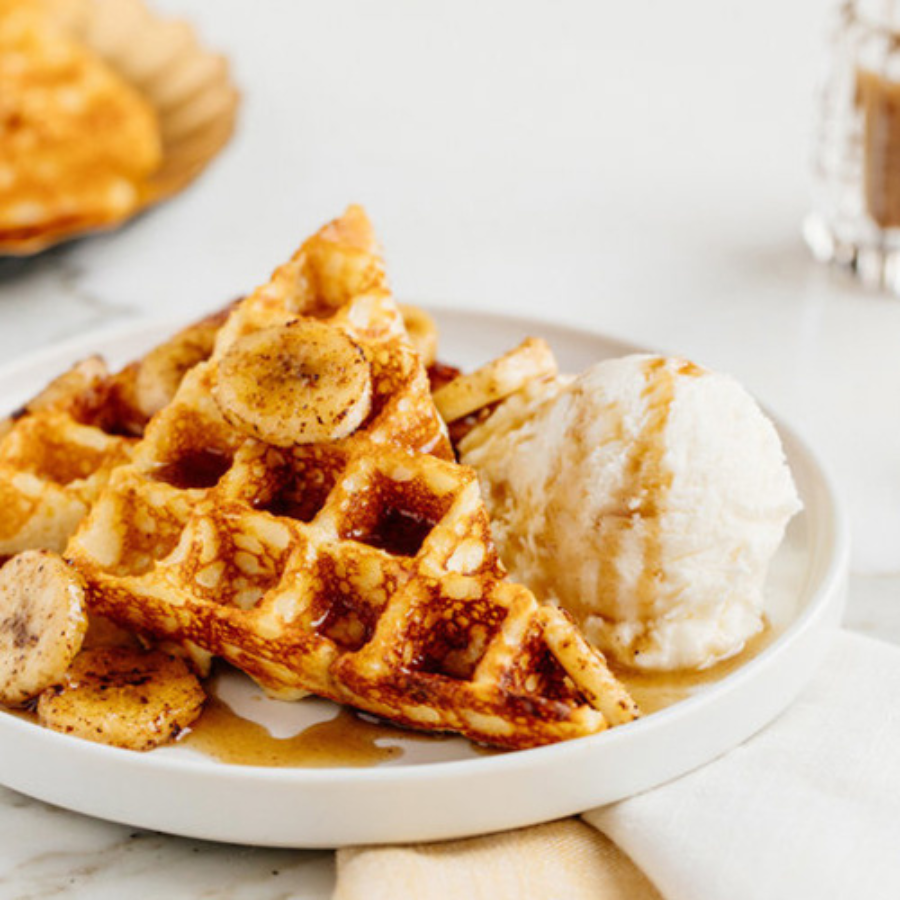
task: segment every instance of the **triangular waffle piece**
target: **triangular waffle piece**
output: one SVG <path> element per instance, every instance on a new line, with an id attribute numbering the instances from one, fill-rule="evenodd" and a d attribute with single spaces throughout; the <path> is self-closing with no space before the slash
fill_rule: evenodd
<path id="1" fill-rule="evenodd" d="M 212 352 L 213 341 L 228 312 L 223 310 L 187 327 L 114 375 L 99 357 L 88 358 L 56 379 L 23 407 L 0 424 L 0 558 L 29 549 L 61 550 L 104 487 L 113 468 L 127 461 L 151 414 L 169 402 L 185 372 Z"/>
<path id="2" fill-rule="evenodd" d="M 237 307 L 219 334 L 213 356 L 187 374 L 172 402 L 151 421 L 130 465 L 120 467 L 65 553 L 87 578 L 93 611 L 143 633 L 225 659 L 252 676 L 273 695 L 293 699 L 311 692 L 420 729 L 460 732 L 476 740 L 504 747 L 532 746 L 592 733 L 635 717 L 635 705 L 563 612 L 538 604 L 525 587 L 509 584 L 489 537 L 489 526 L 474 471 L 452 462 L 445 427 L 432 402 L 424 366 L 408 342 L 364 213 L 355 207 L 311 239 L 271 280 Z M 372 404 L 348 436 L 287 446 L 279 425 L 254 418 L 252 405 L 239 417 L 222 402 L 230 362 L 241 347 L 311 322 L 350 337 L 364 355 L 371 372 Z"/>

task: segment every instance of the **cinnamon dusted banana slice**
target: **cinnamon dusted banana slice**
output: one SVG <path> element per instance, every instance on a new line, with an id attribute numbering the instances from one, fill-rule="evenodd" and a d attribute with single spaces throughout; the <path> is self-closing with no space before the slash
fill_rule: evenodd
<path id="1" fill-rule="evenodd" d="M 282 447 L 342 439 L 353 433 L 365 419 L 371 409 L 372 387 L 371 369 L 362 349 L 342 329 L 314 320 L 297 320 L 284 326 L 264 329 L 238 338 L 220 360 L 214 396 L 224 416 L 234 425 L 252 436 Z"/>
<path id="2" fill-rule="evenodd" d="M 62 679 L 81 647 L 87 628 L 85 605 L 85 586 L 81 576 L 58 555 L 46 550 L 30 550 L 13 557 L 0 570 L 0 702 L 10 706 L 21 705 Z"/>
<path id="3" fill-rule="evenodd" d="M 146 651 L 134 648 L 110 646 L 84 650 L 75 660 L 61 684 L 44 691 L 38 701 L 37 711 L 40 723 L 54 730 L 97 742 L 132 750 L 145 751 L 170 741 L 193 723 L 202 710 L 206 695 L 199 681 L 182 660 L 157 650 Z"/>
<path id="4" fill-rule="evenodd" d="M 452 423 L 474 412 L 504 399 L 536 379 L 556 374 L 557 366 L 555 358 L 546 341 L 536 338 L 527 338 L 518 347 L 469 374 L 459 376 L 433 394 L 434 401 L 441 415 L 447 423 Z"/>
<path id="5" fill-rule="evenodd" d="M 410 304 L 399 304 L 404 324 L 412 344 L 422 359 L 423 364 L 427 368 L 433 365 L 436 359 L 438 342 L 438 331 L 434 319 L 423 310 Z"/>

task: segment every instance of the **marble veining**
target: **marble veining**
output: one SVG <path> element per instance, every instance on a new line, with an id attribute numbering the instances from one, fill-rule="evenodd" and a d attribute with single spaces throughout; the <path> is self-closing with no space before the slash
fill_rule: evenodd
<path id="1" fill-rule="evenodd" d="M 333 879 L 333 855 L 322 851 L 280 850 L 238 847 L 171 837 L 85 817 L 32 800 L 0 787 L 0 833 L 3 837 L 0 859 L 0 900 L 40 900 L 62 896 L 76 900 L 119 900 L 123 897 L 208 898 L 212 900 L 303 900 L 325 896 Z"/>
<path id="2" fill-rule="evenodd" d="M 109 301 L 84 286 L 82 265 L 78 262 L 75 247 L 62 247 L 46 252 L 34 260 L 0 260 L 0 359 L 9 360 L 22 353 L 107 325 L 135 316 L 137 311 L 122 304 Z"/>

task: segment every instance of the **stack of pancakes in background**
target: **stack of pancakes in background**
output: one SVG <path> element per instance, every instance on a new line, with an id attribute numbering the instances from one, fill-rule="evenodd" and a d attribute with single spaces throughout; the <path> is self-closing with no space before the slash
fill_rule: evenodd
<path id="1" fill-rule="evenodd" d="M 0 0 L 0 254 L 29 255 L 67 238 L 118 225 L 141 210 L 184 187 L 220 150 L 233 130 L 238 99 L 223 58 L 201 49 L 187 24 L 155 18 L 138 0 Z"/>

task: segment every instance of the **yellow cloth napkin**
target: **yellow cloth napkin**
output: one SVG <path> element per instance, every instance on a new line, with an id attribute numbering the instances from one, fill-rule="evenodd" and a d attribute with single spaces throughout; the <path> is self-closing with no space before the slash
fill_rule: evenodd
<path id="1" fill-rule="evenodd" d="M 455 898 L 462 900 L 497 900 L 503 898 L 527 900 L 662 900 L 650 882 L 608 838 L 579 820 L 570 819 L 486 837 L 431 844 L 384 848 L 341 849 L 338 853 L 338 884 L 333 900 L 433 900 Z"/>

